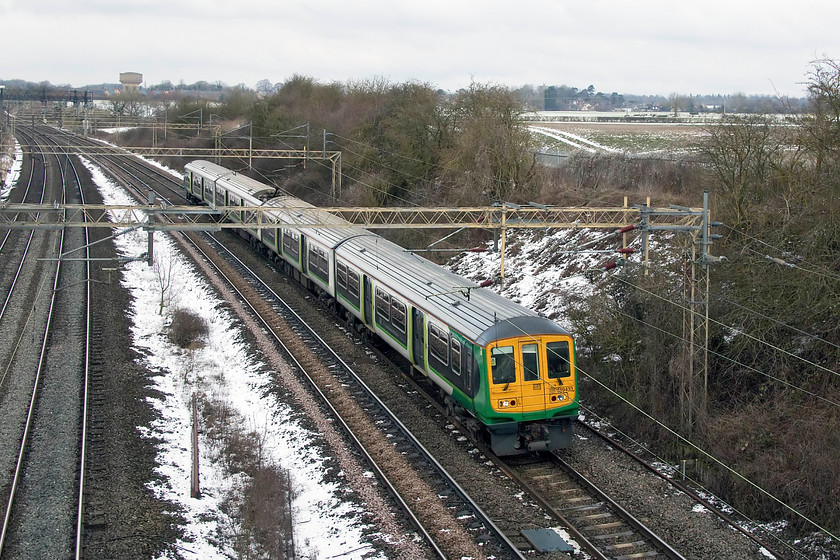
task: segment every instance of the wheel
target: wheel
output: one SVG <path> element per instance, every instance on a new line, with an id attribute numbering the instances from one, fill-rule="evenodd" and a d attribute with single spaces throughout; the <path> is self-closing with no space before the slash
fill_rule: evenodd
<path id="1" fill-rule="evenodd" d="M 450 418 L 455 418 L 455 406 L 453 401 L 447 396 L 444 401 L 445 407 L 446 416 Z"/>

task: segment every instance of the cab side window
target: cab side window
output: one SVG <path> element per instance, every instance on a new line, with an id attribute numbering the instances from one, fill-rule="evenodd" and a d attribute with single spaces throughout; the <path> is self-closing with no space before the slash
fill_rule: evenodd
<path id="1" fill-rule="evenodd" d="M 514 347 L 510 346 L 497 347 L 492 349 L 491 356 L 492 380 L 494 384 L 504 384 L 516 382 L 516 375 L 514 355 Z"/>
<path id="2" fill-rule="evenodd" d="M 569 349 L 569 343 L 565 341 L 556 341 L 554 342 L 549 342 L 546 349 L 548 370 L 548 377 L 551 379 L 557 379 L 571 376 Z"/>

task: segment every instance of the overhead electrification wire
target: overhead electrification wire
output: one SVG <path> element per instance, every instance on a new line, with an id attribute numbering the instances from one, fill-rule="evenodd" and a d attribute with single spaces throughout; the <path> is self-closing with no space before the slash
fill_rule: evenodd
<path id="1" fill-rule="evenodd" d="M 816 399 L 840 408 L 840 402 L 836 402 L 821 396 L 808 390 L 753 367 L 728 356 L 721 354 L 701 344 L 695 343 L 697 347 L 713 355 L 728 361 L 736 365 L 796 390 L 800 391 Z M 690 341 L 679 335 L 626 313 L 618 310 L 615 312 L 637 322 L 683 342 L 689 343 Z"/>
<path id="2" fill-rule="evenodd" d="M 840 345 L 831 342 L 817 335 L 805 331 L 755 310 L 749 308 L 723 297 L 716 296 L 717 300 L 733 306 L 753 314 L 796 332 L 797 332 L 812 340 L 820 342 L 840 350 Z"/>
<path id="3" fill-rule="evenodd" d="M 709 321 L 732 331 L 735 331 L 744 336 L 809 365 L 817 369 L 838 377 L 840 377 L 840 373 L 797 355 L 789 351 L 763 340 L 744 331 L 736 328 L 709 317 Z M 693 312 L 692 309 L 681 304 L 668 299 L 651 291 L 636 285 L 629 281 L 616 276 L 616 280 L 663 301 L 675 306 L 684 311 Z"/>
<path id="4" fill-rule="evenodd" d="M 828 529 L 773 494 L 734 469 L 675 430 L 657 419 L 609 387 L 591 374 L 576 368 L 580 372 L 616 398 L 620 399 L 639 413 L 672 435 L 680 441 L 711 461 L 719 467 L 773 501 L 800 519 L 806 522 L 834 540 L 840 542 L 840 536 L 834 534 Z"/>
<path id="5" fill-rule="evenodd" d="M 624 402 L 645 417 L 720 467 L 784 508 L 796 516 L 835 540 L 840 542 L 840 536 L 834 534 L 828 529 L 774 495 L 708 452 L 684 436 L 609 387 L 591 374 L 582 370 L 577 364 L 575 370 L 585 376 L 618 399 Z M 508 321 L 515 328 L 525 334 L 524 330 Z"/>
<path id="6" fill-rule="evenodd" d="M 623 438 L 644 450 L 648 454 L 664 465 L 668 465 L 674 470 L 674 474 L 680 471 L 666 459 L 660 456 L 652 449 L 646 445 L 636 440 L 630 435 L 620 429 L 607 419 L 599 415 L 593 410 L 581 404 L 579 408 L 586 412 L 586 416 L 591 416 L 597 419 L 601 423 L 609 426 L 609 430 L 613 431 L 618 434 Z M 728 503 L 722 498 L 713 494 L 709 489 L 705 487 L 704 483 L 681 471 L 684 480 L 688 480 L 699 488 L 703 488 L 705 493 L 707 493 L 715 499 L 722 503 L 726 503 L 726 507 L 730 508 L 744 519 L 749 520 L 758 525 L 758 522 L 751 519 L 749 515 Z M 771 538 L 778 544 L 784 547 L 791 552 L 802 558 L 808 558 L 796 549 L 788 542 L 772 532 L 768 531 L 765 534 Z M 661 470 L 657 466 L 657 471 Z"/>
<path id="7" fill-rule="evenodd" d="M 801 262 L 813 268 L 807 268 L 785 260 L 771 257 L 768 255 L 756 250 L 742 242 L 735 242 L 747 250 L 768 260 L 787 267 L 834 280 L 840 281 L 840 275 L 833 272 L 820 265 L 804 260 Z M 779 254 L 784 255 L 789 252 L 768 243 L 760 239 L 738 230 L 723 223 L 723 226 L 734 232 L 774 251 Z"/>

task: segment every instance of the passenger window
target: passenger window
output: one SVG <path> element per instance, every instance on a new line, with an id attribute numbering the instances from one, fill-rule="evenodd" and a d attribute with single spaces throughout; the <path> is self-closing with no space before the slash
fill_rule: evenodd
<path id="1" fill-rule="evenodd" d="M 556 341 L 547 343 L 547 353 L 548 375 L 550 379 L 556 379 L 570 376 L 570 368 L 569 343 L 565 341 Z"/>
<path id="2" fill-rule="evenodd" d="M 461 372 L 461 343 L 453 338 L 450 345 L 451 349 L 450 353 L 452 360 L 452 369 L 453 373 L 460 376 Z"/>
<path id="3" fill-rule="evenodd" d="M 516 382 L 516 378 L 514 354 L 514 348 L 510 346 L 492 348 L 491 356 L 492 380 L 494 384 L 503 384 Z"/>
<path id="4" fill-rule="evenodd" d="M 539 353 L 537 344 L 527 344 L 522 346 L 522 357 L 524 381 L 528 382 L 540 380 L 539 361 Z"/>
<path id="5" fill-rule="evenodd" d="M 348 294 L 357 301 L 360 296 L 360 278 L 358 272 L 348 269 L 348 277 L 347 281 L 348 287 Z"/>
<path id="6" fill-rule="evenodd" d="M 448 344 L 448 333 L 430 323 L 429 328 L 429 346 L 431 354 L 444 365 L 449 365 Z"/>
<path id="7" fill-rule="evenodd" d="M 405 332 L 406 312 L 406 305 L 392 298 L 391 303 L 391 320 L 392 324 L 399 332 L 403 333 Z"/>
<path id="8" fill-rule="evenodd" d="M 376 288 L 375 306 L 378 318 L 383 321 L 388 322 L 390 321 L 390 313 L 391 299 L 389 294 L 378 288 Z"/>
<path id="9" fill-rule="evenodd" d="M 337 263 L 337 282 L 338 286 L 342 288 L 347 289 L 347 276 L 348 270 L 346 265 L 342 263 Z"/>

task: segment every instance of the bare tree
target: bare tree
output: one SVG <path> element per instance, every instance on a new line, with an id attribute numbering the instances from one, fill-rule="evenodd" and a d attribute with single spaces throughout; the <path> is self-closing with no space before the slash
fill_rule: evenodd
<path id="1" fill-rule="evenodd" d="M 719 186 L 718 194 L 723 204 L 731 214 L 731 221 L 734 226 L 739 227 L 749 222 L 749 209 L 767 194 L 767 185 L 774 170 L 780 168 L 783 152 L 783 146 L 775 136 L 776 126 L 770 117 L 763 115 L 729 117 L 719 124 L 708 128 L 709 140 L 700 148 L 710 165 Z"/>
<path id="2" fill-rule="evenodd" d="M 153 268 L 156 276 L 156 282 L 159 292 L 159 315 L 163 314 L 164 307 L 170 306 L 177 297 L 177 290 L 174 289 L 173 282 L 180 272 L 181 267 L 178 261 L 169 254 L 156 253 Z"/>
<path id="3" fill-rule="evenodd" d="M 459 186 L 459 191 L 475 200 L 482 194 L 485 201 L 497 202 L 515 199 L 527 199 L 533 188 L 537 170 L 533 138 L 521 118 L 524 107 L 513 92 L 503 87 L 472 84 L 468 90 L 461 90 L 447 110 L 451 119 L 450 126 L 454 136 L 452 147 L 444 157 L 444 167 L 451 181 Z"/>

